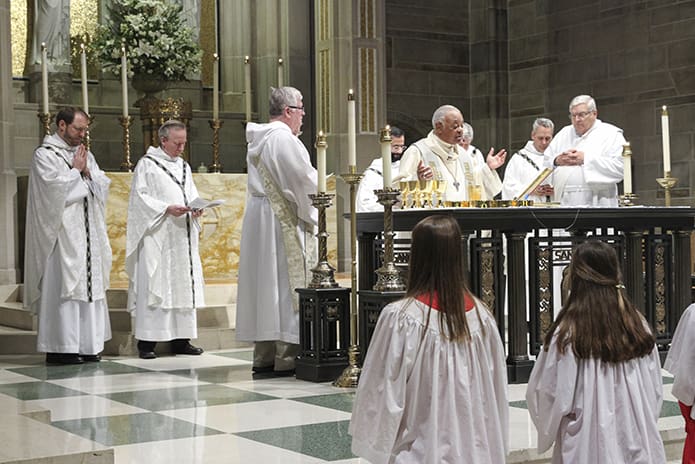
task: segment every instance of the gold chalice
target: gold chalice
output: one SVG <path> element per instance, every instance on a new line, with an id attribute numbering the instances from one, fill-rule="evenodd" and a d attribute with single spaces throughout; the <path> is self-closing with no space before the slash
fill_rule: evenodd
<path id="1" fill-rule="evenodd" d="M 444 195 L 447 189 L 448 183 L 446 180 L 440 179 L 436 181 L 435 193 L 436 192 L 438 199 L 438 207 L 440 208 L 444 207 Z"/>
<path id="2" fill-rule="evenodd" d="M 409 192 L 411 192 L 411 197 L 412 201 L 411 208 L 419 208 L 420 195 L 419 184 L 418 180 L 409 180 L 408 183 L 409 188 Z"/>
<path id="3" fill-rule="evenodd" d="M 419 183 L 419 188 L 422 196 L 424 193 L 424 197 L 422 199 L 422 208 L 432 208 L 432 196 L 433 182 L 431 179 L 427 180 L 423 179 L 418 181 Z"/>
<path id="4" fill-rule="evenodd" d="M 402 180 L 400 181 L 399 182 L 399 187 L 401 191 L 401 207 L 402 209 L 406 209 L 408 204 L 408 199 L 407 199 L 409 192 L 410 194 L 409 186 L 409 182 L 407 181 Z"/>

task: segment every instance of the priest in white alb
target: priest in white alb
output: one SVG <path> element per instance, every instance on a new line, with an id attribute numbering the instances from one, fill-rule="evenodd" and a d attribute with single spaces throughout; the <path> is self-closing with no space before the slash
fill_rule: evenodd
<path id="1" fill-rule="evenodd" d="M 256 375 L 284 376 L 294 374 L 295 359 L 300 350 L 298 302 L 295 289 L 306 287 L 310 279 L 310 269 L 316 262 L 316 242 L 314 229 L 318 221 L 318 214 L 308 195 L 317 192 L 317 172 L 311 165 L 308 152 L 298 137 L 303 122 L 304 110 L 302 94 L 294 87 L 282 87 L 271 91 L 269 106 L 270 122 L 263 124 L 249 123 L 246 128 L 248 177 L 246 206 L 243 220 L 240 251 L 236 327 L 237 340 L 254 342 L 253 371 Z"/>
<path id="2" fill-rule="evenodd" d="M 38 313 L 37 351 L 47 353 L 46 362 L 50 364 L 80 364 L 86 361 L 98 362 L 105 342 L 112 338 L 106 298 L 112 259 L 105 221 L 105 209 L 110 181 L 99 167 L 93 155 L 82 143 L 88 127 L 88 117 L 82 110 L 75 108 L 63 108 L 56 115 L 56 133 L 45 137 L 42 144 L 35 151 L 30 171 L 27 203 L 24 284 L 24 305 Z"/>
<path id="3" fill-rule="evenodd" d="M 198 220 L 203 210 L 195 210 L 187 205 L 199 197 L 189 164 L 180 157 L 186 145 L 187 131 L 184 123 L 170 119 L 159 128 L 160 147 L 150 147 L 136 166 L 130 191 L 127 224 L 126 268 L 129 278 L 128 309 L 135 312 L 135 337 L 138 341 L 139 356 L 143 359 L 156 358 L 155 347 L 157 342 L 171 341 L 174 354 L 200 355 L 203 350 L 190 344 L 190 338 L 197 338 L 197 324 L 196 309 L 204 305 L 204 285 L 202 267 L 198 249 L 200 226 Z"/>
<path id="4" fill-rule="evenodd" d="M 570 102 L 569 111 L 570 125 L 566 126 L 557 133 L 545 152 L 544 165 L 555 169 L 550 180 L 554 187 L 554 200 L 565 206 L 585 206 L 618 207 L 618 191 L 617 184 L 623 180 L 624 163 L 622 159 L 623 146 L 626 142 L 622 129 L 597 119 L 597 107 L 594 99 L 588 95 L 579 95 Z"/>

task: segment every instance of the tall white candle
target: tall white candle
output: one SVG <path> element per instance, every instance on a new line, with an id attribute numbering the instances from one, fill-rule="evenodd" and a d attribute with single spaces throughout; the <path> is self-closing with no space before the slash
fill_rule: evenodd
<path id="1" fill-rule="evenodd" d="M 356 132 L 355 109 L 355 102 L 353 90 L 349 88 L 348 97 L 348 101 L 347 105 L 348 111 L 347 115 L 348 119 L 348 166 L 356 166 Z"/>
<path id="2" fill-rule="evenodd" d="M 49 114 L 49 103 L 48 82 L 47 59 L 47 53 L 46 44 L 42 41 L 41 48 L 41 65 L 42 87 L 42 109 L 44 114 Z"/>
<path id="3" fill-rule="evenodd" d="M 125 47 L 122 47 L 121 66 L 121 73 L 122 95 L 122 114 L 124 118 L 128 118 L 128 91 L 127 60 L 126 51 Z"/>
<path id="4" fill-rule="evenodd" d="M 212 118 L 216 121 L 219 119 L 219 55 L 215 52 L 213 63 L 213 101 L 213 114 Z"/>
<path id="5" fill-rule="evenodd" d="M 284 86 L 284 72 L 283 59 L 279 57 L 278 61 L 277 74 L 277 82 L 278 88 L 280 88 Z"/>
<path id="6" fill-rule="evenodd" d="M 86 56 L 85 45 L 83 42 L 81 45 L 81 83 L 82 89 L 83 109 L 85 113 L 89 115 L 90 111 L 89 110 L 88 91 L 87 82 L 87 71 Z"/>
<path id="7" fill-rule="evenodd" d="M 381 132 L 381 149 L 382 159 L 383 187 L 385 190 L 391 188 L 392 180 L 391 151 L 391 145 L 390 126 L 386 125 Z"/>
<path id="8" fill-rule="evenodd" d="M 246 121 L 249 122 L 251 121 L 251 69 L 250 60 L 249 56 L 245 56 L 244 60 L 245 70 L 244 76 L 245 76 L 244 82 L 245 90 L 245 113 Z"/>
<path id="9" fill-rule="evenodd" d="M 623 181 L 624 185 L 624 194 L 632 194 L 632 185 L 631 162 L 631 154 L 632 154 L 629 141 L 624 146 L 622 155 L 624 164 L 624 177 Z"/>
<path id="10" fill-rule="evenodd" d="M 670 176 L 671 167 L 670 158 L 670 145 L 669 122 L 669 118 L 667 108 L 665 104 L 662 108 L 661 122 L 662 124 L 662 141 L 663 151 L 664 173 L 664 177 Z"/>
<path id="11" fill-rule="evenodd" d="M 326 146 L 327 148 L 326 137 L 321 129 L 318 134 L 316 142 L 317 154 L 317 181 L 318 193 L 322 193 L 326 192 Z"/>

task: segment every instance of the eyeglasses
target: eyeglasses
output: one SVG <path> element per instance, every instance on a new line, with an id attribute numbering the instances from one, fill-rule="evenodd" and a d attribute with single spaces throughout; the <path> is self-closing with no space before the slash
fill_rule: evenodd
<path id="1" fill-rule="evenodd" d="M 399 151 L 404 151 L 407 146 L 405 145 L 391 145 L 391 150 L 396 152 Z"/>
<path id="2" fill-rule="evenodd" d="M 287 105 L 287 108 L 295 109 L 297 110 L 304 111 L 304 107 L 303 106 L 301 107 L 297 106 Z"/>
<path id="3" fill-rule="evenodd" d="M 576 113 L 571 113 L 568 115 L 570 120 L 576 119 L 581 120 L 583 120 L 593 113 L 593 111 L 586 111 L 582 112 Z"/>

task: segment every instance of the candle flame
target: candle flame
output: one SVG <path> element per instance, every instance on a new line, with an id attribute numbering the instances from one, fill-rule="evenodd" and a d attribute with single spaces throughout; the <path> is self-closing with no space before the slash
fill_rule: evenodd
<path id="1" fill-rule="evenodd" d="M 82 42 L 81 47 L 82 53 L 86 52 L 85 51 L 85 44 L 83 43 Z"/>
<path id="2" fill-rule="evenodd" d="M 249 64 L 250 58 L 248 55 L 244 57 L 244 62 L 245 64 Z"/>
<path id="3" fill-rule="evenodd" d="M 214 53 L 213 56 L 215 60 L 219 60 L 219 55 L 216 53 Z"/>
<path id="4" fill-rule="evenodd" d="M 283 64 L 283 59 L 281 58 L 278 59 L 278 64 L 281 65 Z"/>
<path id="5" fill-rule="evenodd" d="M 319 137 L 323 137 L 324 135 L 323 131 L 321 130 L 320 130 L 318 135 Z"/>
<path id="6" fill-rule="evenodd" d="M 41 50 L 44 51 L 46 50 L 46 46 L 45 42 L 42 42 L 41 45 Z"/>

